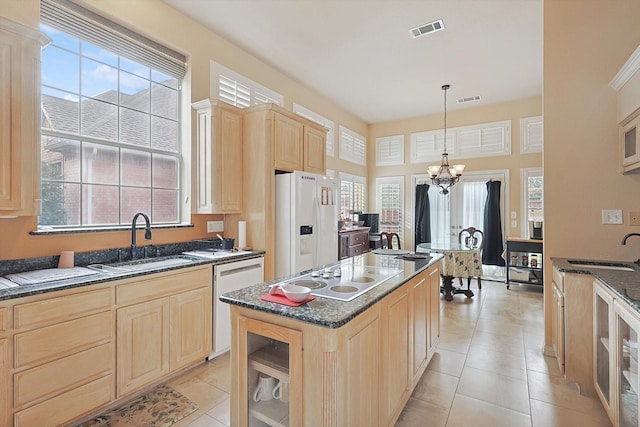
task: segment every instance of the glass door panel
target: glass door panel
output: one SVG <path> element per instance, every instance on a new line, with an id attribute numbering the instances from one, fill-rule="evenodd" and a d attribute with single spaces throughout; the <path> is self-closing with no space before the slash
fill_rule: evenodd
<path id="1" fill-rule="evenodd" d="M 639 387 L 638 378 L 638 332 L 635 324 L 632 320 L 631 316 L 627 316 L 625 312 L 617 312 L 617 343 L 618 351 L 617 362 L 618 370 L 618 404 L 619 426 L 624 427 L 638 427 L 638 391 Z"/>
<path id="2" fill-rule="evenodd" d="M 609 356 L 610 352 L 609 339 L 609 302 L 603 298 L 603 296 L 596 292 L 594 295 L 595 299 L 595 365 L 596 385 L 605 401 L 607 406 L 611 405 L 610 398 L 610 361 Z"/>

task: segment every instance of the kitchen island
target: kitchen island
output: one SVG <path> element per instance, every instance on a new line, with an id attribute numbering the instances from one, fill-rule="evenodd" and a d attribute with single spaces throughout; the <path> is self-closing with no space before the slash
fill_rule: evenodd
<path id="1" fill-rule="evenodd" d="M 261 296 L 268 294 L 270 284 L 294 280 L 297 275 L 223 294 L 220 299 L 231 305 L 232 336 L 231 357 L 232 381 L 231 424 L 241 426 L 252 425 L 293 426 L 302 425 L 325 426 L 360 425 L 373 426 L 394 424 L 432 357 L 439 335 L 440 279 L 440 254 L 434 254 L 428 259 L 405 260 L 394 256 L 368 253 L 328 266 L 334 270 L 339 267 L 345 272 L 354 271 L 356 266 L 371 267 L 371 271 L 378 269 L 396 269 L 398 273 L 350 301 L 342 301 L 319 296 L 303 305 L 292 307 L 262 300 Z M 288 392 L 279 399 L 264 399 L 254 395 L 259 377 L 275 377 Z"/>

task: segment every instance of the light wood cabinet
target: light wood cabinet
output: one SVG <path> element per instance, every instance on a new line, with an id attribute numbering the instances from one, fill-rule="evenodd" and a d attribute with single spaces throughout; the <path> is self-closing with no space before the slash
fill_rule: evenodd
<path id="1" fill-rule="evenodd" d="M 304 170 L 304 139 L 303 124 L 296 120 L 276 112 L 273 113 L 274 131 L 274 150 L 274 169 L 285 171 Z"/>
<path id="2" fill-rule="evenodd" d="M 415 290 L 411 285 L 399 289 L 386 298 L 382 306 L 382 325 L 381 336 L 387 338 L 382 341 L 382 355 L 381 366 L 383 373 L 382 383 L 385 387 L 379 389 L 384 391 L 380 408 L 380 417 L 384 425 L 392 424 L 400 414 L 409 396 L 409 390 L 413 379 L 409 374 L 409 366 L 411 354 L 409 345 L 410 339 L 410 292 L 413 298 L 417 297 Z M 426 319 L 427 311 L 422 313 L 414 312 L 414 325 L 413 336 L 424 333 L 424 338 L 420 337 L 424 343 L 426 339 L 426 320 L 422 326 L 415 323 L 415 319 Z M 422 309 L 427 308 L 425 303 Z M 415 348 L 416 342 L 411 346 Z M 426 359 L 426 346 L 424 356 Z M 425 282 L 424 277 L 421 282 Z"/>
<path id="3" fill-rule="evenodd" d="M 559 366 L 565 378 L 579 384 L 582 395 L 595 396 L 593 373 L 593 277 L 589 274 L 582 274 L 563 272 L 554 267 L 553 276 L 553 289 L 554 309 L 552 313 L 552 336 L 553 350 L 558 361 Z"/>
<path id="4" fill-rule="evenodd" d="M 609 84 L 616 92 L 617 109 L 616 113 L 619 126 L 619 139 L 620 169 L 622 173 L 636 173 L 640 172 L 640 54 L 640 45 L 621 68 L 617 74 Z"/>
<path id="5" fill-rule="evenodd" d="M 289 386 L 289 401 L 275 399 L 254 401 L 253 397 L 239 400 L 239 411 L 232 411 L 231 425 L 263 425 L 278 426 L 289 425 L 294 426 L 303 425 L 302 382 L 302 332 L 292 329 L 240 316 L 237 323 L 238 340 L 237 345 L 239 361 L 232 373 L 238 374 L 238 380 L 232 387 L 239 387 L 235 392 L 242 396 L 253 396 L 259 374 L 268 375 Z"/>
<path id="6" fill-rule="evenodd" d="M 4 380 L 9 377 L 9 348 L 8 339 L 0 338 L 0 416 L 0 425 L 9 425 L 9 416 L 11 412 L 8 396 L 9 394 L 9 381 Z"/>
<path id="7" fill-rule="evenodd" d="M 301 391 L 295 404 L 300 412 L 290 412 L 288 420 L 278 411 L 281 401 L 260 402 L 259 409 L 272 408 L 275 415 L 268 419 L 259 415 L 253 417 L 270 425 L 314 425 L 393 426 L 417 383 L 432 358 L 439 334 L 439 263 L 436 263 L 339 328 L 330 328 L 236 305 L 231 305 L 232 332 L 231 361 L 232 390 L 231 395 L 231 425 L 246 426 L 251 424 L 252 408 L 256 409 L 251 396 L 257 381 L 256 370 L 291 382 L 291 399 L 285 411 L 294 404 L 294 383 Z M 300 335 L 302 352 L 292 345 L 292 337 Z M 281 344 L 274 345 L 274 340 L 288 344 L 284 357 Z M 255 356 L 258 349 L 267 350 L 265 355 Z M 288 365 L 288 371 L 273 366 Z M 267 337 L 261 344 L 256 336 Z M 257 347 L 252 348 L 251 342 L 258 342 Z M 256 369 L 256 358 L 261 361 Z"/>
<path id="8" fill-rule="evenodd" d="M 12 307 L 13 321 L 12 337 L 13 415 L 15 426 L 49 425 L 60 425 L 109 403 L 114 397 L 115 376 L 114 371 L 115 349 L 114 339 L 113 292 L 107 285 L 94 290 L 85 289 L 56 292 L 56 296 L 40 295 L 20 300 Z"/>
<path id="9" fill-rule="evenodd" d="M 615 348 L 614 341 L 615 337 L 614 324 L 614 309 L 613 305 L 614 297 L 613 293 L 603 284 L 596 280 L 593 285 L 594 331 L 593 339 L 594 355 L 594 384 L 596 392 L 613 425 L 615 425 L 615 365 Z"/>
<path id="10" fill-rule="evenodd" d="M 325 161 L 326 157 L 326 130 L 321 130 L 305 125 L 304 128 L 304 160 L 303 169 L 308 172 L 320 174 L 324 175 L 326 170 L 326 165 Z"/>
<path id="11" fill-rule="evenodd" d="M 243 215 L 247 220 L 247 246 L 257 250 L 265 250 L 265 280 L 273 280 L 275 273 L 275 172 L 290 172 L 297 169 L 324 175 L 325 169 L 320 170 L 317 166 L 325 163 L 324 147 L 326 139 L 324 128 L 320 125 L 290 112 L 274 104 L 263 104 L 244 109 L 243 124 L 243 142 L 244 179 L 242 191 L 243 199 Z M 307 160 L 311 169 L 305 169 L 305 145 L 310 146 Z M 314 153 L 322 152 L 320 160 Z"/>
<path id="12" fill-rule="evenodd" d="M 116 287 L 117 317 L 117 356 L 118 376 L 117 387 L 118 397 L 125 395 L 180 369 L 205 359 L 211 352 L 212 334 L 211 330 L 212 302 L 212 266 L 201 266 L 145 276 L 142 278 L 125 280 Z"/>
<path id="13" fill-rule="evenodd" d="M 614 398 L 614 407 L 616 411 L 614 425 L 621 427 L 635 427 L 639 425 L 638 411 L 640 407 L 640 383 L 638 373 L 640 369 L 638 354 L 638 340 L 640 332 L 640 317 L 636 311 L 630 308 L 627 303 L 618 299 L 614 299 L 614 338 L 609 343 L 613 346 L 615 359 L 613 376 L 615 389 Z"/>
<path id="14" fill-rule="evenodd" d="M 243 134 L 242 111 L 230 105 L 217 104 L 207 99 L 191 104 L 196 112 L 195 189 L 195 213 L 203 214 L 214 213 L 238 213 L 242 211 L 243 152 Z"/>
<path id="15" fill-rule="evenodd" d="M 119 397 L 135 390 L 169 373 L 169 302 L 167 298 L 163 298 L 118 309 L 117 314 L 117 362 L 118 370 L 117 393 Z"/>
<path id="16" fill-rule="evenodd" d="M 34 216 L 40 213 L 40 196 L 39 163 L 40 157 L 39 140 L 40 118 L 40 93 L 41 47 L 48 42 L 48 38 L 35 30 L 4 18 L 0 17 L 0 122 L 2 126 L 0 130 L 0 216 Z"/>

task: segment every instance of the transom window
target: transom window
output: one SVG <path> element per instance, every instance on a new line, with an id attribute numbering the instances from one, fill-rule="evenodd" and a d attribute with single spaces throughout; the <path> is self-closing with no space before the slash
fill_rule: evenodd
<path id="1" fill-rule="evenodd" d="M 129 224 L 134 214 L 140 211 L 147 213 L 154 224 L 180 222 L 181 117 L 180 113 L 181 77 L 126 56 L 93 40 L 88 41 L 80 34 L 71 34 L 46 15 L 45 7 L 41 29 L 53 42 L 43 50 L 42 61 L 41 183 L 43 204 L 38 226 L 65 227 L 90 227 Z"/>

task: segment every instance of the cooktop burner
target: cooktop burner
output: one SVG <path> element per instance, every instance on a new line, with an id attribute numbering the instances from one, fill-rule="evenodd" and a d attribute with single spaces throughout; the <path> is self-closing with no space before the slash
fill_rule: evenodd
<path id="1" fill-rule="evenodd" d="M 395 268 L 349 265 L 342 264 L 316 271 L 288 280 L 288 283 L 309 287 L 313 295 L 320 297 L 330 298 L 345 301 L 350 301 L 387 280 L 401 273 L 403 271 Z"/>

